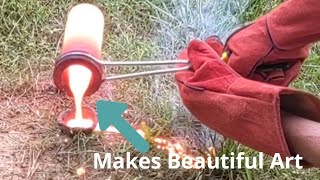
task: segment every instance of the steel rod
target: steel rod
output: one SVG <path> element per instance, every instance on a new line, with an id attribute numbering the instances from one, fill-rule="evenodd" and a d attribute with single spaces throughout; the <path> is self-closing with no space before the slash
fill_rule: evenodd
<path id="1" fill-rule="evenodd" d="M 174 59 L 176 60 L 168 60 L 150 61 L 107 61 L 97 60 L 97 62 L 103 65 L 110 66 L 140 66 L 157 65 L 165 65 L 182 64 L 187 64 L 190 62 L 187 60 L 180 60 Z"/>
<path id="2" fill-rule="evenodd" d="M 178 60 L 180 59 L 166 60 L 148 61 L 110 61 L 102 60 L 98 59 L 91 55 L 80 51 L 78 52 L 71 52 L 64 55 L 64 56 L 71 55 L 87 56 L 92 59 L 98 63 L 102 65 L 115 66 L 139 66 L 158 65 L 165 65 L 182 64 L 187 64 L 190 62 L 187 60 Z"/>
<path id="3" fill-rule="evenodd" d="M 112 80 L 125 79 L 129 78 L 140 77 L 154 75 L 160 74 L 173 73 L 180 71 L 184 71 L 190 69 L 191 66 L 183 66 L 185 67 L 174 68 L 159 70 L 149 71 L 133 73 L 121 75 L 117 75 L 104 78 L 107 80 Z"/>
<path id="4" fill-rule="evenodd" d="M 149 71 L 133 73 L 128 74 L 118 75 L 107 77 L 106 76 L 105 80 L 111 80 L 124 79 L 138 77 L 154 75 L 160 74 L 173 73 L 175 72 L 187 70 L 191 68 L 191 64 L 190 66 L 188 60 L 181 60 L 177 59 L 169 60 L 146 61 L 106 61 L 98 59 L 91 55 L 84 52 L 72 52 L 65 54 L 65 56 L 72 55 L 86 56 L 100 64 L 106 66 L 146 66 L 153 65 L 151 66 L 164 65 L 184 64 L 188 64 L 186 66 L 174 68 L 164 69 Z"/>

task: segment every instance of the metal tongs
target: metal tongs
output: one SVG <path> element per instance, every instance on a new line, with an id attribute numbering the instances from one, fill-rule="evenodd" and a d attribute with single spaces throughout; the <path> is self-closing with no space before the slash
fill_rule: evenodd
<path id="1" fill-rule="evenodd" d="M 89 55 L 91 59 L 95 61 L 99 64 L 103 66 L 113 66 L 113 67 L 117 66 L 121 67 L 126 66 L 150 66 L 169 65 L 182 64 L 186 64 L 185 66 L 172 68 L 163 69 L 140 72 L 132 73 L 127 74 L 110 76 L 105 78 L 105 80 L 114 80 L 130 78 L 146 76 L 161 74 L 173 73 L 190 69 L 191 67 L 188 60 L 178 60 L 180 59 L 168 60 L 148 61 L 119 61 L 101 60 L 96 58 L 88 54 L 87 55 L 88 57 Z M 67 53 L 70 55 L 70 54 L 75 55 L 80 55 L 83 53 L 79 52 L 78 52 Z"/>
<path id="2" fill-rule="evenodd" d="M 123 61 L 113 61 L 115 62 L 108 61 L 104 61 L 98 60 L 98 61 L 101 65 L 110 66 L 154 66 L 165 65 L 184 64 L 189 64 L 189 60 L 182 60 L 174 59 L 176 60 L 172 60 L 146 61 L 127 61 L 129 62 Z M 171 68 L 155 70 L 140 72 L 126 74 L 120 75 L 116 75 L 104 78 L 107 80 L 113 80 L 130 78 L 146 76 L 161 74 L 173 73 L 190 69 L 191 65 L 185 65 L 187 66 Z"/>

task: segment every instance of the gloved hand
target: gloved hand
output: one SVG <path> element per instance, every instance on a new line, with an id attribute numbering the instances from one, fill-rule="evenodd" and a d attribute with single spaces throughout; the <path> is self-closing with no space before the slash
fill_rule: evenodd
<path id="1" fill-rule="evenodd" d="M 189 45 L 188 49 L 181 53 L 179 58 L 189 60 L 192 66 L 192 70 L 176 72 L 176 79 L 179 89 L 180 95 L 185 105 L 194 116 L 206 125 L 221 134 L 229 138 L 236 140 L 245 145 L 257 150 L 273 156 L 276 153 L 280 153 L 282 157 L 291 156 L 283 131 L 281 121 L 280 109 L 312 120 L 316 120 L 320 122 L 320 101 L 314 95 L 284 87 L 267 84 L 256 81 L 245 79 L 225 63 L 221 59 L 218 53 L 211 47 L 218 47 L 217 51 L 221 50 L 218 41 L 210 41 L 204 42 L 197 40 L 193 40 Z"/>
<path id="2" fill-rule="evenodd" d="M 244 77 L 255 80 L 272 84 L 286 86 L 293 81 L 300 71 L 302 62 L 309 56 L 309 44 L 320 39 L 320 0 L 288 0 L 269 13 L 259 19 L 255 22 L 237 31 L 229 37 L 226 43 L 225 51 L 229 54 L 228 63 L 234 70 Z"/>

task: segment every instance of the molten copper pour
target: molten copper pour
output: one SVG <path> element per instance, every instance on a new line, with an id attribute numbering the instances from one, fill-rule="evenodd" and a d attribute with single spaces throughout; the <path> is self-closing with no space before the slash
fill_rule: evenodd
<path id="1" fill-rule="evenodd" d="M 69 85 L 68 78 L 65 71 L 70 65 L 82 65 L 88 68 L 92 73 L 92 79 L 85 93 L 85 96 L 89 96 L 98 90 L 103 80 L 113 80 L 137 77 L 159 74 L 172 73 L 179 71 L 184 71 L 190 69 L 189 60 L 175 60 L 153 61 L 121 61 L 113 62 L 101 60 L 101 51 L 103 39 L 104 20 L 103 13 L 94 5 L 84 3 L 74 6 L 69 13 L 68 16 L 64 37 L 61 55 L 55 63 L 54 76 L 54 82 L 57 88 L 66 92 L 70 97 L 72 94 Z M 166 69 L 162 69 L 142 72 L 138 72 L 127 74 L 103 78 L 103 66 L 143 66 L 172 65 L 176 64 L 186 64 L 186 66 Z"/>
<path id="2" fill-rule="evenodd" d="M 70 96 L 74 96 L 75 105 L 75 109 L 64 111 L 58 118 L 58 123 L 64 132 L 72 135 L 80 131 L 87 133 L 91 133 L 96 127 L 98 122 L 97 120 L 95 111 L 88 107 L 82 107 L 82 100 L 84 96 L 89 96 L 98 90 L 102 82 L 102 66 L 94 60 L 97 58 L 100 59 L 103 36 L 104 17 L 100 9 L 93 5 L 84 3 L 75 6 L 69 11 L 64 37 L 61 55 L 55 63 L 54 74 L 53 73 L 54 82 L 57 88 L 66 92 Z M 81 54 L 74 54 L 74 52 L 81 52 Z"/>
<path id="3" fill-rule="evenodd" d="M 73 96 L 72 92 L 69 85 L 69 79 L 67 70 L 70 66 L 75 65 L 81 65 L 87 67 L 92 73 L 92 78 L 86 91 L 84 95 L 89 96 L 98 90 L 103 80 L 102 75 L 103 77 L 103 72 L 102 67 L 88 56 L 86 56 L 86 54 L 79 55 L 69 54 L 69 53 L 62 56 L 56 61 L 53 78 L 54 79 L 54 83 L 58 89 L 59 89 L 67 93 L 67 95 L 72 96 Z"/>
<path id="4" fill-rule="evenodd" d="M 57 88 L 67 93 L 67 95 L 74 97 L 76 108 L 72 110 L 68 110 L 62 113 L 58 118 L 59 125 L 69 134 L 73 134 L 78 131 L 91 132 L 97 127 L 97 120 L 93 110 L 85 107 L 81 108 L 82 104 L 82 100 L 84 96 L 89 96 L 98 90 L 104 80 L 111 80 L 120 79 L 158 74 L 171 73 L 179 71 L 187 70 L 191 67 L 189 65 L 181 67 L 134 73 L 122 75 L 118 75 L 111 77 L 103 78 L 103 66 L 135 66 L 158 65 L 189 64 L 188 60 L 147 61 L 113 62 L 100 60 L 103 39 L 104 21 L 104 16 L 100 9 L 93 5 L 84 3 L 75 6 L 71 9 L 68 15 L 64 36 L 61 54 L 55 64 L 53 76 L 54 82 Z"/>
<path id="5" fill-rule="evenodd" d="M 98 121 L 96 117 L 96 113 L 92 108 L 88 107 L 82 107 L 82 112 L 83 118 L 81 122 L 82 123 L 72 123 L 76 121 L 75 116 L 76 118 L 76 113 L 75 109 L 70 109 L 63 112 L 59 115 L 58 119 L 58 123 L 61 128 L 61 130 L 67 134 L 72 135 L 73 135 L 79 132 L 84 132 L 82 133 L 88 134 L 92 133 L 98 124 Z"/>

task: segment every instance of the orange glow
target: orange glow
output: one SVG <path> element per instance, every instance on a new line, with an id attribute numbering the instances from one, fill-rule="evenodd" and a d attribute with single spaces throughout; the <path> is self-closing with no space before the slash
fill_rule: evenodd
<path id="1" fill-rule="evenodd" d="M 69 120 L 67 125 L 72 128 L 79 127 L 87 128 L 92 127 L 93 122 L 89 119 L 83 119 L 82 108 L 82 103 L 83 97 L 90 83 L 92 76 L 92 72 L 87 68 L 81 65 L 73 65 L 68 68 L 69 85 L 74 98 L 76 108 L 75 119 Z"/>
<path id="2" fill-rule="evenodd" d="M 158 137 L 156 138 L 154 138 L 153 141 L 154 144 L 157 149 L 166 151 L 169 153 L 174 153 L 179 155 L 181 159 L 182 158 L 186 158 L 190 159 L 192 163 L 192 167 L 195 168 L 195 164 L 196 160 L 194 155 L 192 154 L 186 149 L 182 146 L 180 142 L 175 142 L 168 138 L 167 139 Z M 216 155 L 214 146 L 207 149 L 211 152 L 206 155 L 208 156 L 214 156 Z"/>
<path id="3" fill-rule="evenodd" d="M 78 176 L 83 176 L 86 172 L 85 168 L 81 167 L 77 169 L 76 172 Z"/>
<path id="4" fill-rule="evenodd" d="M 166 138 L 160 137 L 151 137 L 150 140 L 153 145 L 156 149 L 164 151 L 168 153 L 173 153 L 177 154 L 182 158 L 187 158 L 190 160 L 192 168 L 196 168 L 196 152 L 189 151 L 191 150 L 187 148 L 187 145 L 183 144 L 183 141 L 178 141 L 175 139 L 171 137 Z M 205 155 L 209 157 L 215 157 L 216 155 L 216 149 L 213 147 L 209 147 L 208 149 L 207 147 L 207 152 Z M 106 132 L 113 133 L 119 133 L 115 128 L 110 126 L 106 131 Z M 145 138 L 146 136 L 146 132 L 142 129 L 136 129 L 136 130 L 141 136 Z M 96 129 L 96 131 L 100 131 L 100 129 Z M 109 144 L 112 145 L 112 143 Z"/>
<path id="5" fill-rule="evenodd" d="M 104 22 L 104 18 L 103 14 L 100 9 L 93 5 L 84 3 L 75 6 L 71 9 L 68 15 L 64 36 L 63 42 L 62 53 L 65 53 L 71 51 L 83 51 L 88 53 L 99 59 L 101 55 L 101 50 L 103 39 Z"/>

